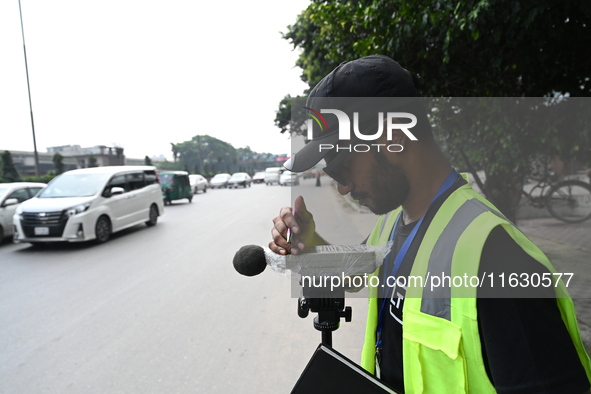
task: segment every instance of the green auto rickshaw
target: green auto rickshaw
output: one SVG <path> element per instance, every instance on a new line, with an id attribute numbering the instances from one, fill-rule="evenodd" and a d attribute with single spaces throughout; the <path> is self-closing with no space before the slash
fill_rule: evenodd
<path id="1" fill-rule="evenodd" d="M 159 176 L 162 189 L 163 199 L 165 205 L 170 205 L 173 200 L 185 199 L 185 198 L 192 202 L 193 192 L 190 185 L 189 176 L 188 172 L 184 171 L 166 171 L 159 173 Z"/>

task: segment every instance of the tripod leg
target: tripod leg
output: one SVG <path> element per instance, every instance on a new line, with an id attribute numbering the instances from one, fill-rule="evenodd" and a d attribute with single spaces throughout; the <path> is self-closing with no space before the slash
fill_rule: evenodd
<path id="1" fill-rule="evenodd" d="M 323 330 L 321 331 L 322 335 L 322 344 L 324 345 L 332 348 L 332 331 L 327 330 Z"/>

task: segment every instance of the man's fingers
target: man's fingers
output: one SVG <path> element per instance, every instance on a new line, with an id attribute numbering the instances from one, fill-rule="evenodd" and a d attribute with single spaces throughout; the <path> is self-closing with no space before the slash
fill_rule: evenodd
<path id="1" fill-rule="evenodd" d="M 287 236 L 287 228 L 289 228 L 295 233 L 299 233 L 299 228 L 298 223 L 294 217 L 292 211 L 291 207 L 283 207 L 280 211 L 280 217 L 276 219 L 278 219 L 285 224 L 285 236 Z M 278 226 L 276 220 L 273 222 Z M 282 233 L 284 231 L 280 230 Z"/>
<path id="2" fill-rule="evenodd" d="M 268 246 L 270 250 L 277 254 L 284 255 L 288 254 L 287 253 L 287 251 L 283 248 L 280 247 L 272 241 L 271 241 Z"/>
<path id="3" fill-rule="evenodd" d="M 273 219 L 274 226 L 273 229 L 276 229 L 280 235 L 287 239 L 287 231 L 289 227 L 285 220 L 283 216 L 278 216 Z M 293 218 L 290 219 L 293 221 Z"/>
<path id="4" fill-rule="evenodd" d="M 291 252 L 291 244 L 288 243 L 286 238 L 287 230 L 283 222 L 276 222 L 273 228 L 271 233 L 273 241 L 269 243 L 269 248 L 274 252 L 280 254 L 287 254 Z"/>

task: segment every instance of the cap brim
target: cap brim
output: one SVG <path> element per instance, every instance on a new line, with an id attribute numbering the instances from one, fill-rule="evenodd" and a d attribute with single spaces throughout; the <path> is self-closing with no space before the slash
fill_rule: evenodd
<path id="1" fill-rule="evenodd" d="M 309 141 L 304 147 L 284 163 L 284 167 L 293 172 L 303 172 L 313 167 L 326 156 L 326 154 L 332 150 L 328 146 L 321 149 L 321 144 L 331 145 L 336 146 L 339 140 L 339 136 L 338 131 L 319 138 Z"/>

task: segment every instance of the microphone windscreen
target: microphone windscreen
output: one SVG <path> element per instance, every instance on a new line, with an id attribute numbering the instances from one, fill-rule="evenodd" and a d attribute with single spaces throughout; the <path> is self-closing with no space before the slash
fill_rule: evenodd
<path id="1" fill-rule="evenodd" d="M 254 276 L 263 272 L 267 265 L 264 249 L 262 247 L 255 245 L 247 245 L 240 248 L 236 253 L 233 260 L 233 264 L 236 271 L 245 276 Z"/>

